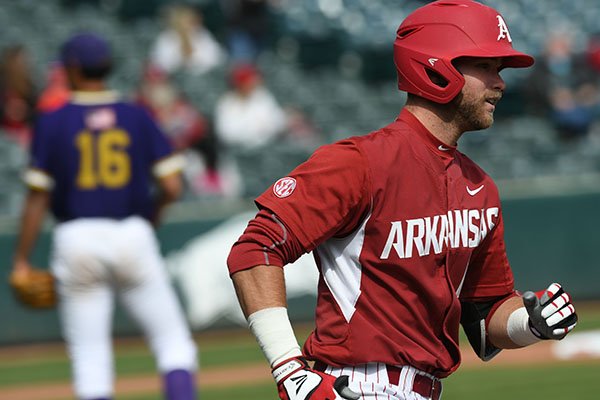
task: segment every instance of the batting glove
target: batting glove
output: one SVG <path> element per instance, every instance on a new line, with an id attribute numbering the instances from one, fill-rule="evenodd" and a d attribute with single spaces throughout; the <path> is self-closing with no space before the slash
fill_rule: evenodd
<path id="1" fill-rule="evenodd" d="M 575 327 L 578 318 L 573 305 L 569 294 L 565 292 L 559 284 L 553 282 L 546 290 L 535 293 L 529 290 L 523 294 L 523 301 L 529 316 L 529 327 L 532 333 L 540 339 L 546 340 L 548 339 L 559 340 L 563 338 Z"/>
<path id="2" fill-rule="evenodd" d="M 356 400 L 360 398 L 358 394 L 349 389 L 348 384 L 348 376 L 335 377 L 310 368 L 307 362 L 304 358 L 299 357 L 286 360 L 273 368 L 272 373 L 278 387 L 279 396 L 281 400 L 341 400 L 345 399 Z"/>

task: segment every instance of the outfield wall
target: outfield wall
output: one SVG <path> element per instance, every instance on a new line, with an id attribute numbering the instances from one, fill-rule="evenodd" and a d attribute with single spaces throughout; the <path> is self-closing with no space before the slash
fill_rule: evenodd
<path id="1" fill-rule="evenodd" d="M 600 299 L 600 263 L 596 252 L 600 250 L 600 234 L 598 230 L 600 223 L 600 193 L 583 193 L 569 196 L 557 195 L 538 197 L 507 198 L 503 201 L 507 249 L 515 275 L 517 289 L 541 289 L 553 281 L 561 282 L 568 289 L 575 299 Z M 0 314 L 3 318 L 0 324 L 0 344 L 6 344 L 60 339 L 59 329 L 56 310 L 46 311 L 35 311 L 24 309 L 13 300 L 7 282 L 15 240 L 14 221 L 3 221 L 0 236 L 0 257 L 4 268 L 2 274 L 2 289 L 0 293 Z M 171 214 L 168 222 L 160 228 L 158 234 L 165 254 L 176 251 L 192 239 L 210 230 L 231 215 L 253 208 L 251 203 L 239 203 L 231 206 L 223 205 L 216 210 L 201 204 L 187 204 Z M 50 236 L 47 229 L 39 240 L 32 261 L 37 265 L 46 265 Z M 300 303 L 296 302 L 291 305 L 292 318 L 299 319 L 311 318 L 314 299 L 306 298 Z M 115 320 L 115 332 L 122 335 L 137 334 L 137 330 L 119 308 Z"/>

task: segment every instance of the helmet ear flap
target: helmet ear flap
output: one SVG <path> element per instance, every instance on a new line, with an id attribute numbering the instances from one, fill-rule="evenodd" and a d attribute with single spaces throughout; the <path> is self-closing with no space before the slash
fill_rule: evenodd
<path id="1" fill-rule="evenodd" d="M 394 51 L 395 55 L 394 60 L 397 68 L 399 79 L 399 89 L 425 98 L 438 103 L 447 103 L 453 99 L 460 91 L 464 85 L 465 81 L 463 76 L 452 64 L 449 60 L 432 57 L 414 50 L 396 45 Z"/>

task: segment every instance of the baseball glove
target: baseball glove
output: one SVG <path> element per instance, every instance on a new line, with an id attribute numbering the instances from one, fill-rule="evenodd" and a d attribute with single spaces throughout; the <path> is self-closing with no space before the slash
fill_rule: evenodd
<path id="1" fill-rule="evenodd" d="M 12 271 L 9 282 L 16 299 L 22 304 L 31 308 L 50 308 L 56 305 L 56 294 L 54 286 L 54 278 L 48 271 L 34 268 L 23 271 Z"/>

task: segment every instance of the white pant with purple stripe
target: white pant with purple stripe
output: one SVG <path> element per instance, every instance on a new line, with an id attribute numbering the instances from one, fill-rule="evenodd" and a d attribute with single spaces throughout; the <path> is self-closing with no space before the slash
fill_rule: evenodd
<path id="1" fill-rule="evenodd" d="M 431 399 L 413 391 L 415 376 L 419 375 L 426 376 L 434 380 L 437 379 L 432 376 L 414 368 L 409 366 L 403 366 L 399 375 L 398 382 L 390 382 L 386 364 L 381 363 L 370 363 L 361 365 L 342 367 L 337 367 L 327 366 L 324 372 L 337 377 L 346 374 L 349 378 L 349 385 L 352 390 L 361 395 L 361 399 L 378 400 L 428 400 Z"/>

